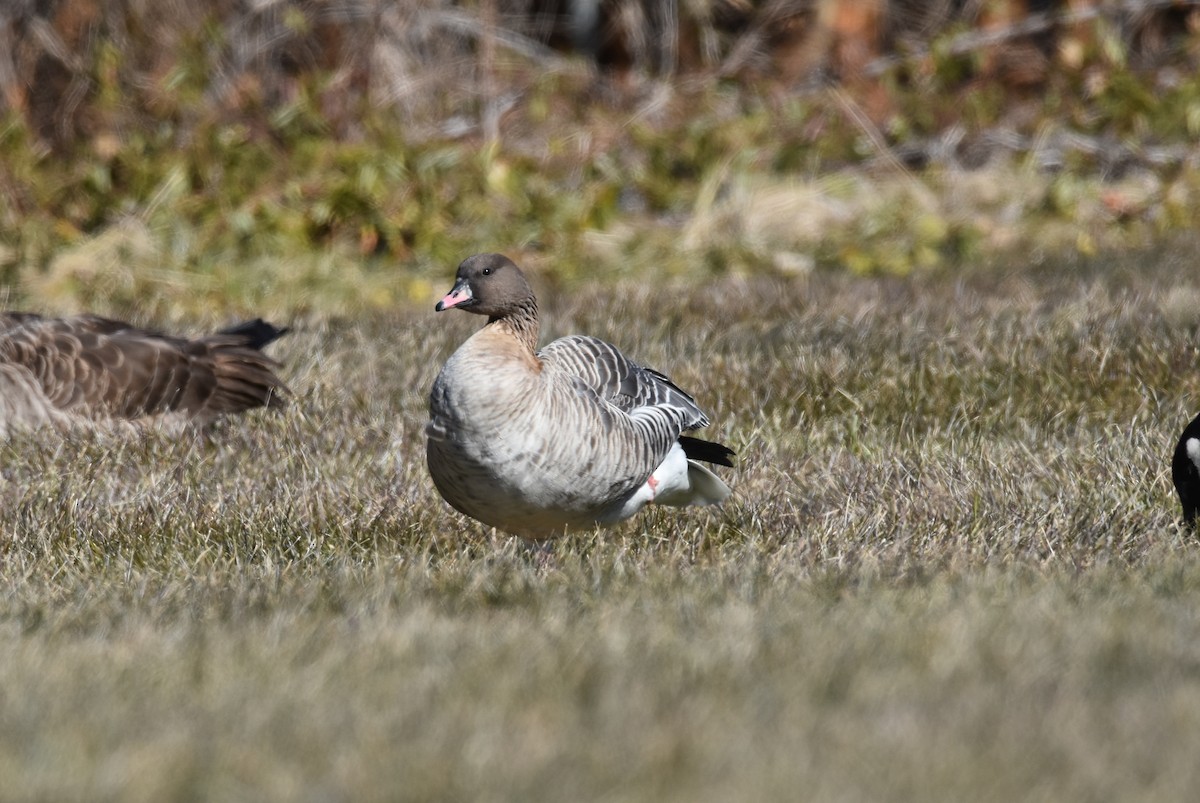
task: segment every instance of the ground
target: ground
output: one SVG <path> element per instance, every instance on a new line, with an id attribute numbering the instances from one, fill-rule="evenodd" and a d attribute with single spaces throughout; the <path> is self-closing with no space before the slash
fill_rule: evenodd
<path id="1" fill-rule="evenodd" d="M 1168 472 L 1175 438 L 1200 407 L 1200 286 L 1194 238 L 1118 257 L 1025 258 L 884 279 L 815 270 L 792 276 L 542 287 L 546 338 L 577 331 L 603 337 L 693 391 L 715 423 L 705 433 L 738 451 L 738 468 L 723 473 L 736 493 L 720 510 L 652 510 L 630 522 L 534 550 L 458 516 L 436 496 L 422 463 L 426 392 L 440 363 L 480 321 L 432 312 L 433 295 L 386 313 L 283 321 L 296 331 L 272 348 L 295 395 L 287 412 L 247 415 L 195 440 L 21 437 L 1 446 L 0 770 L 6 799 L 445 800 L 1157 800 L 1186 798 L 1200 781 L 1200 547 L 1182 527 Z"/>

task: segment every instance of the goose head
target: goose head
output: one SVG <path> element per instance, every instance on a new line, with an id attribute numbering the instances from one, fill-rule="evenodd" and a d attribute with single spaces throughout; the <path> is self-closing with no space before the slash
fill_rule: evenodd
<path id="1" fill-rule="evenodd" d="M 1200 416 L 1196 416 L 1186 428 L 1179 439 L 1173 458 L 1172 465 L 1173 480 L 1182 506 L 1185 523 L 1195 526 L 1200 506 Z"/>
<path id="2" fill-rule="evenodd" d="M 529 307 L 534 298 L 533 292 L 520 269 L 509 259 L 503 255 L 491 253 L 474 255 L 463 261 L 458 268 L 453 289 L 434 306 L 436 311 L 458 308 L 468 312 L 500 318 Z"/>

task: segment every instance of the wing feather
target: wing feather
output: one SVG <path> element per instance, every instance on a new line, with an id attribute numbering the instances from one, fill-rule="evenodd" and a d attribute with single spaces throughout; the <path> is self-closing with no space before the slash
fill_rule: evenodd
<path id="1" fill-rule="evenodd" d="M 708 426 L 710 422 L 693 397 L 660 372 L 637 364 L 625 357 L 615 346 L 593 337 L 575 335 L 562 338 L 547 345 L 537 355 L 544 367 L 568 374 L 579 393 L 591 397 L 599 406 L 627 415 L 639 432 L 638 445 L 648 450 L 647 458 L 656 465 L 677 441 L 682 446 L 688 458 L 729 466 L 734 452 L 724 445 L 685 436 L 684 432 Z"/>
<path id="2" fill-rule="evenodd" d="M 543 361 L 576 377 L 600 397 L 630 415 L 640 408 L 668 408 L 678 412 L 668 415 L 669 419 L 680 419 L 682 431 L 709 426 L 709 420 L 692 397 L 659 371 L 639 365 L 626 357 L 613 345 L 593 337 L 574 335 L 555 340 L 536 354 Z M 649 415 L 651 421 L 660 414 Z"/>

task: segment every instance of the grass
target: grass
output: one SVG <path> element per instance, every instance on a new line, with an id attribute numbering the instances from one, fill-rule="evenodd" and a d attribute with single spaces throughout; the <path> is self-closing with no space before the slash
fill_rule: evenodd
<path id="1" fill-rule="evenodd" d="M 1125 257 L 976 265 L 900 278 L 867 278 L 816 271 L 788 279 L 720 277 L 703 284 L 593 283 L 543 295 L 548 338 L 577 330 L 604 337 L 696 392 L 716 423 L 709 433 L 739 450 L 734 498 L 720 510 L 653 511 L 615 529 L 566 538 L 547 557 L 457 516 L 436 497 L 422 465 L 425 394 L 439 363 L 479 322 L 467 315 L 433 316 L 430 299 L 359 317 L 302 319 L 276 350 L 297 398 L 287 413 L 240 418 L 197 441 L 21 438 L 0 446 L 0 640 L 0 774 L 4 799 L 703 800 L 1155 800 L 1184 798 L 1200 781 L 1200 545 L 1180 527 L 1167 465 L 1176 436 L 1196 409 L 1199 287 L 1192 265 L 1196 241 L 1187 239 Z"/>

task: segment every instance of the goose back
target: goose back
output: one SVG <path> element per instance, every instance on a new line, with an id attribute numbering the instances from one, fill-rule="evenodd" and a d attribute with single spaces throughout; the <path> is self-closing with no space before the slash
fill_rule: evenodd
<path id="1" fill-rule="evenodd" d="M 286 332 L 260 320 L 251 321 L 196 340 L 176 337 L 94 315 L 50 319 L 32 313 L 0 312 L 0 395 L 5 401 L 0 407 L 0 429 L 34 428 L 48 424 L 69 425 L 108 421 L 192 423 L 204 424 L 220 416 L 262 406 L 277 407 L 285 403 L 286 388 L 274 371 L 277 364 L 258 349 Z"/>

